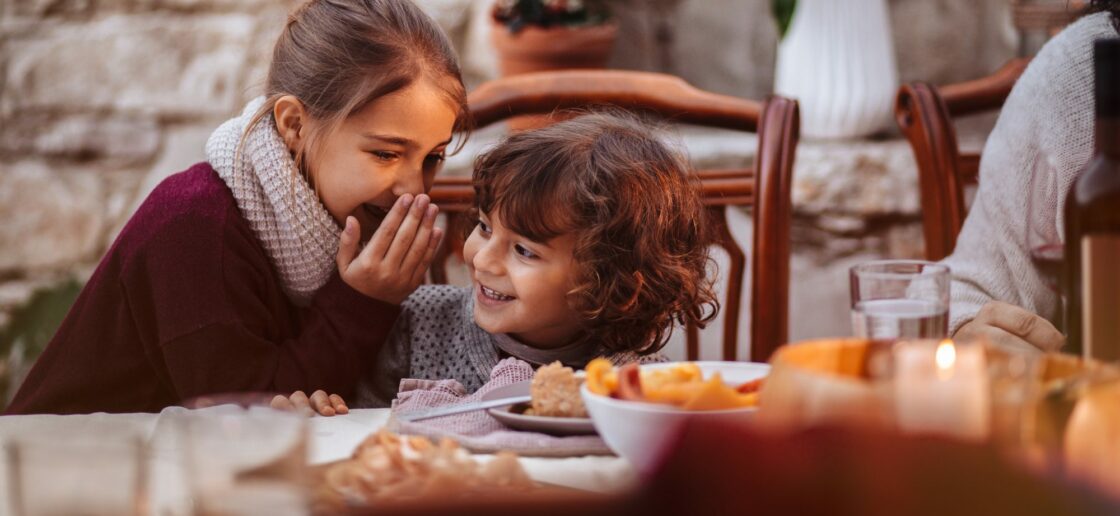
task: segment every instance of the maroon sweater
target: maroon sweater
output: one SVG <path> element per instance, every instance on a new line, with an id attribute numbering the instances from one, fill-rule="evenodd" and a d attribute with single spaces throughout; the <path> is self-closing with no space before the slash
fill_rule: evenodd
<path id="1" fill-rule="evenodd" d="M 199 395 L 252 391 L 289 392 L 318 389 L 345 394 L 353 392 L 361 373 L 368 367 L 400 311 L 398 306 L 371 299 L 348 287 L 336 273 L 305 308 L 293 305 L 282 291 L 281 282 L 262 245 L 240 213 L 229 189 L 208 163 L 198 164 L 163 181 L 139 208 L 104 257 L 54 337 L 7 409 L 8 414 L 157 411 Z"/>

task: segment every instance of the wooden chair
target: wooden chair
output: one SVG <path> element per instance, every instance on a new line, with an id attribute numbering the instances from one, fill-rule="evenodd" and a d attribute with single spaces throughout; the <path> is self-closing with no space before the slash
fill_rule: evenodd
<path id="1" fill-rule="evenodd" d="M 721 304 L 724 316 L 722 357 L 726 360 L 736 360 L 738 319 L 745 255 L 728 228 L 727 206 L 751 206 L 754 225 L 751 276 L 751 360 L 763 361 L 787 339 L 788 316 L 792 166 L 798 135 L 798 110 L 796 101 L 776 96 L 760 102 L 700 91 L 677 77 L 647 72 L 607 70 L 570 70 L 520 75 L 489 81 L 471 92 L 469 101 L 476 128 L 484 127 L 516 116 L 548 114 L 558 109 L 609 105 L 657 115 L 674 122 L 758 132 L 758 144 L 754 167 L 737 170 L 700 170 L 704 200 L 718 233 L 718 244 L 730 255 L 730 268 L 721 275 L 726 278 L 726 301 Z M 433 282 L 446 282 L 447 258 L 459 252 L 469 223 L 466 216 L 474 197 L 469 178 L 437 178 L 430 196 L 448 216 L 448 234 L 432 268 Z M 686 329 L 687 355 L 691 360 L 699 357 L 699 329 Z"/>
<path id="2" fill-rule="evenodd" d="M 1010 61 L 993 74 L 976 80 L 936 87 L 920 81 L 906 84 L 900 88 L 895 107 L 896 121 L 913 148 L 918 168 L 926 259 L 939 260 L 952 253 L 966 214 L 965 187 L 978 184 L 979 154 L 960 152 L 952 118 L 1000 109 L 1014 84 L 1029 62 L 1025 57 Z"/>

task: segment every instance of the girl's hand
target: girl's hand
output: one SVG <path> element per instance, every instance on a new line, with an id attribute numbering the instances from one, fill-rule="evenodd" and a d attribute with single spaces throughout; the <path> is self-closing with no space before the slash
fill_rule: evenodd
<path id="1" fill-rule="evenodd" d="M 348 414 L 348 408 L 343 399 L 337 394 L 328 395 L 324 390 L 317 390 L 309 397 L 302 391 L 297 391 L 289 396 L 277 395 L 270 401 L 270 406 L 275 409 L 300 412 L 310 416 L 317 414 L 329 417 L 337 414 L 342 415 Z"/>
<path id="2" fill-rule="evenodd" d="M 340 241 L 337 262 L 340 275 L 348 285 L 369 297 L 398 305 L 421 284 L 434 256 L 442 236 L 442 229 L 434 227 L 439 208 L 431 203 L 427 195 L 412 196 L 406 193 L 399 198 L 365 247 L 359 251 L 360 228 L 357 219 L 348 216 Z"/>

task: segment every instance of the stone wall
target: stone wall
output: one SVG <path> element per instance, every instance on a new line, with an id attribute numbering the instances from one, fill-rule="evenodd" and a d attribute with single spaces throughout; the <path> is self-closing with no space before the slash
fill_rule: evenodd
<path id="1" fill-rule="evenodd" d="M 32 287 L 90 271 L 142 198 L 164 177 L 203 158 L 202 147 L 210 131 L 260 91 L 270 48 L 294 0 L 6 0 L 0 3 L 0 327 L 7 309 L 25 299 Z M 864 147 L 841 144 L 803 147 L 798 156 L 798 220 L 795 294 L 815 289 L 812 277 L 830 285 L 851 256 L 912 255 L 920 252 L 912 164 L 903 143 L 871 143 Z M 769 0 L 618 0 L 621 35 L 611 66 L 676 73 L 701 88 L 757 99 L 770 92 L 778 34 L 770 15 Z M 986 74 L 1012 55 L 1015 43 L 1007 18 L 1007 0 L 890 0 L 901 78 L 952 82 Z M 472 86 L 494 75 L 494 63 L 488 41 L 485 0 L 420 0 L 452 36 L 462 55 L 467 82 Z M 827 326 L 806 331 L 811 334 L 837 330 Z M 462 172 L 470 156 L 458 159 Z"/>
<path id="2" fill-rule="evenodd" d="M 3 64 L 0 100 L 0 221 L 0 274 L 33 276 L 96 261 L 133 208 L 144 178 L 157 166 L 180 170 L 201 157 L 200 138 L 181 138 L 182 134 L 213 126 L 239 108 L 261 80 L 268 52 L 290 4 L 271 0 L 39 0 L 4 2 L 2 17 Z M 181 162 L 167 163 L 167 156 L 181 157 Z"/>

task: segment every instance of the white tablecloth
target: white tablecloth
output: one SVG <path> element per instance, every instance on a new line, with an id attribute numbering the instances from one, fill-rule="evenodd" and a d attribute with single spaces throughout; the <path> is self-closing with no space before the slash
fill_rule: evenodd
<path id="1" fill-rule="evenodd" d="M 61 434 L 106 435 L 133 433 L 144 437 L 152 447 L 150 494 L 155 514 L 177 514 L 176 501 L 183 498 L 179 449 L 164 439 L 166 424 L 160 424 L 186 409 L 170 408 L 159 414 L 117 414 L 0 416 L 0 441 L 5 442 L 16 436 Z M 617 492 L 633 486 L 637 476 L 625 460 L 615 457 L 588 456 L 567 458 L 522 458 L 521 463 L 533 479 L 542 482 L 597 492 Z M 348 457 L 359 442 L 385 425 L 389 416 L 389 409 L 353 409 L 348 415 L 310 418 L 310 442 L 309 459 L 312 464 L 320 464 Z M 9 500 L 7 454 L 3 454 L 5 467 L 0 468 L 0 500 Z M 0 515 L 10 514 L 8 503 L 0 503 Z"/>

